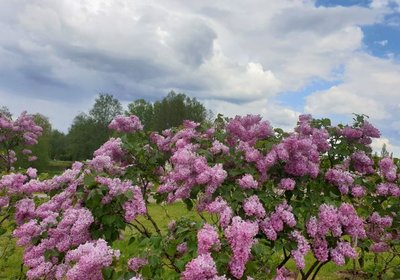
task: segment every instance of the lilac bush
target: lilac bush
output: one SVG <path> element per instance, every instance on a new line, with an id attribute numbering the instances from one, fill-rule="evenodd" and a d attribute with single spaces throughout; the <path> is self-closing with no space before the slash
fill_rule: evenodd
<path id="1" fill-rule="evenodd" d="M 62 174 L 46 180 L 39 180 L 34 169 L 6 174 L 0 179 L 0 188 L 7 196 L 1 196 L 0 205 L 7 208 L 6 197 L 18 197 L 15 207 L 15 223 L 14 236 L 19 246 L 24 246 L 24 261 L 29 279 L 89 279 L 125 279 L 288 279 L 298 273 L 302 279 L 314 279 L 322 267 L 330 261 L 339 267 L 352 260 L 362 260 L 366 254 L 376 254 L 376 260 L 383 253 L 391 256 L 391 261 L 399 259 L 400 189 L 397 159 L 372 157 L 370 144 L 373 138 L 380 137 L 380 132 L 361 116 L 356 116 L 354 124 L 332 126 L 328 119 L 317 120 L 308 115 L 302 115 L 293 131 L 289 133 L 272 126 L 258 116 L 249 115 L 230 119 L 219 116 L 213 124 L 200 124 L 186 120 L 182 126 L 159 132 L 145 132 L 137 116 L 119 116 L 108 126 L 117 133 L 93 154 L 94 158 L 82 163 L 76 163 Z M 150 203 L 182 203 L 190 210 L 196 211 L 201 220 L 183 218 L 170 222 L 165 230 L 153 217 L 148 209 Z M 126 255 L 115 249 L 119 241 L 125 234 L 130 238 L 125 245 L 135 247 L 136 254 Z M 388 262 L 382 269 L 368 272 L 372 277 L 379 277 L 391 268 Z M 45 193 L 48 198 L 38 202 L 33 196 L 39 193 Z M 291 259 L 297 268 L 292 272 L 287 264 Z M 365 269 L 361 264 L 356 269 Z"/>

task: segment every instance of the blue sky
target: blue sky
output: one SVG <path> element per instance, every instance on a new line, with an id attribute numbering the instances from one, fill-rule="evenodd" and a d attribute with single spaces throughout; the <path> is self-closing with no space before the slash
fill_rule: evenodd
<path id="1" fill-rule="evenodd" d="M 249 113 L 260 114 L 277 126 L 287 129 L 293 127 L 299 114 L 310 113 L 318 117 L 331 117 L 336 121 L 352 120 L 352 113 L 365 113 L 383 131 L 383 138 L 374 144 L 378 150 L 385 142 L 396 154 L 400 154 L 400 0 L 339 1 L 317 0 L 294 1 L 290 0 L 206 1 L 84 0 L 21 0 L 1 2 L 0 14 L 0 105 L 8 106 L 15 115 L 25 109 L 32 113 L 39 112 L 49 117 L 55 128 L 66 132 L 76 114 L 89 110 L 99 92 L 108 92 L 119 98 L 124 105 L 138 98 L 150 100 L 160 99 L 172 89 L 200 99 L 212 111 L 230 116 Z"/>

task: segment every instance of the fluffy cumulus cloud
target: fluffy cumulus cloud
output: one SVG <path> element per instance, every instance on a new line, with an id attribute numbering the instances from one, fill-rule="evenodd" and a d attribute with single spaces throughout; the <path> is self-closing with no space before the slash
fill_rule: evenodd
<path id="1" fill-rule="evenodd" d="M 41 112 L 49 117 L 56 127 L 66 131 L 75 114 L 89 109 L 98 92 L 111 92 L 125 104 L 139 98 L 154 100 L 161 98 L 172 89 L 198 98 L 216 113 L 220 112 L 230 115 L 250 113 L 261 114 L 277 126 L 290 127 L 294 125 L 297 116 L 304 111 L 319 115 L 337 115 L 351 117 L 352 112 L 366 113 L 382 127 L 392 145 L 400 145 L 398 114 L 400 101 L 399 88 L 399 53 L 388 52 L 381 56 L 375 56 L 371 46 L 388 48 L 394 44 L 392 38 L 378 38 L 369 45 L 365 27 L 386 26 L 394 32 L 399 32 L 399 0 L 360 1 L 360 5 L 345 5 L 346 1 L 293 0 L 210 1 L 199 1 L 59 0 L 20 0 L 2 2 L 0 12 L 0 91 L 1 105 L 9 106 L 15 113 L 24 109 Z M 316 80 L 326 82 L 327 88 L 312 89 L 309 85 Z M 279 98 L 289 92 L 296 102 L 282 103 Z"/>

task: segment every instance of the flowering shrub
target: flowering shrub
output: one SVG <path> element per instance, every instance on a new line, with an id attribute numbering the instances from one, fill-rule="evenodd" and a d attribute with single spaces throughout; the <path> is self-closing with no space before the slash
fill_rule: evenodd
<path id="1" fill-rule="evenodd" d="M 273 127 L 258 116 L 248 115 L 227 120 L 219 116 L 213 125 L 199 124 L 186 120 L 181 128 L 172 128 L 159 133 L 145 133 L 138 117 L 118 117 L 109 125 L 117 134 L 96 151 L 93 158 L 83 163 L 76 163 L 62 174 L 46 180 L 38 180 L 35 170 L 4 175 L 0 180 L 0 187 L 5 194 L 19 198 L 15 208 L 15 237 L 19 246 L 25 247 L 24 260 L 28 279 L 215 279 L 287 279 L 297 272 L 303 280 L 313 278 L 328 261 L 340 266 L 352 259 L 361 261 L 368 252 L 390 254 L 391 261 L 399 259 L 400 219 L 398 214 L 400 190 L 397 162 L 389 158 L 372 158 L 370 145 L 372 138 L 379 137 L 380 132 L 361 116 L 357 116 L 352 126 L 332 126 L 328 119 L 317 120 L 303 114 L 293 132 L 288 133 Z M 148 210 L 149 203 L 174 203 L 184 201 L 188 209 L 198 212 L 202 220 L 191 220 L 184 218 L 170 222 L 166 231 L 159 226 Z M 123 256 L 114 246 L 123 234 L 131 236 L 126 246 L 137 246 L 138 255 Z M 389 269 L 389 261 L 382 269 L 369 273 L 378 277 Z M 39 193 L 47 194 L 47 199 L 39 201 L 33 196 Z M 292 258 L 297 270 L 291 271 L 286 265 Z"/>

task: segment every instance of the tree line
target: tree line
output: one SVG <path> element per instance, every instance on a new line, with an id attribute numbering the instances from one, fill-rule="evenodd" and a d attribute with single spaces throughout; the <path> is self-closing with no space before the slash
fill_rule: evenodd
<path id="1" fill-rule="evenodd" d="M 39 159 L 33 163 L 26 160 L 19 160 L 17 167 L 25 167 L 32 166 L 43 172 L 47 170 L 50 160 L 71 161 L 81 161 L 92 157 L 94 151 L 98 148 L 111 137 L 113 132 L 108 129 L 108 125 L 115 116 L 124 114 L 127 115 L 133 114 L 138 116 L 141 120 L 145 130 L 150 131 L 160 131 L 175 126 L 179 126 L 185 119 L 201 122 L 212 119 L 212 112 L 206 109 L 204 105 L 195 98 L 192 98 L 183 93 L 176 93 L 172 91 L 162 99 L 154 102 L 147 101 L 143 99 L 138 99 L 128 104 L 127 110 L 124 110 L 119 100 L 110 94 L 99 94 L 90 110 L 79 114 L 75 117 L 67 133 L 65 133 L 53 128 L 48 118 L 40 113 L 34 115 L 36 123 L 43 127 L 43 135 L 38 139 L 39 143 L 31 150 Z M 0 113 L 11 118 L 12 116 L 8 108 L 4 106 L 0 108 Z M 17 155 L 22 151 L 17 151 Z"/>

